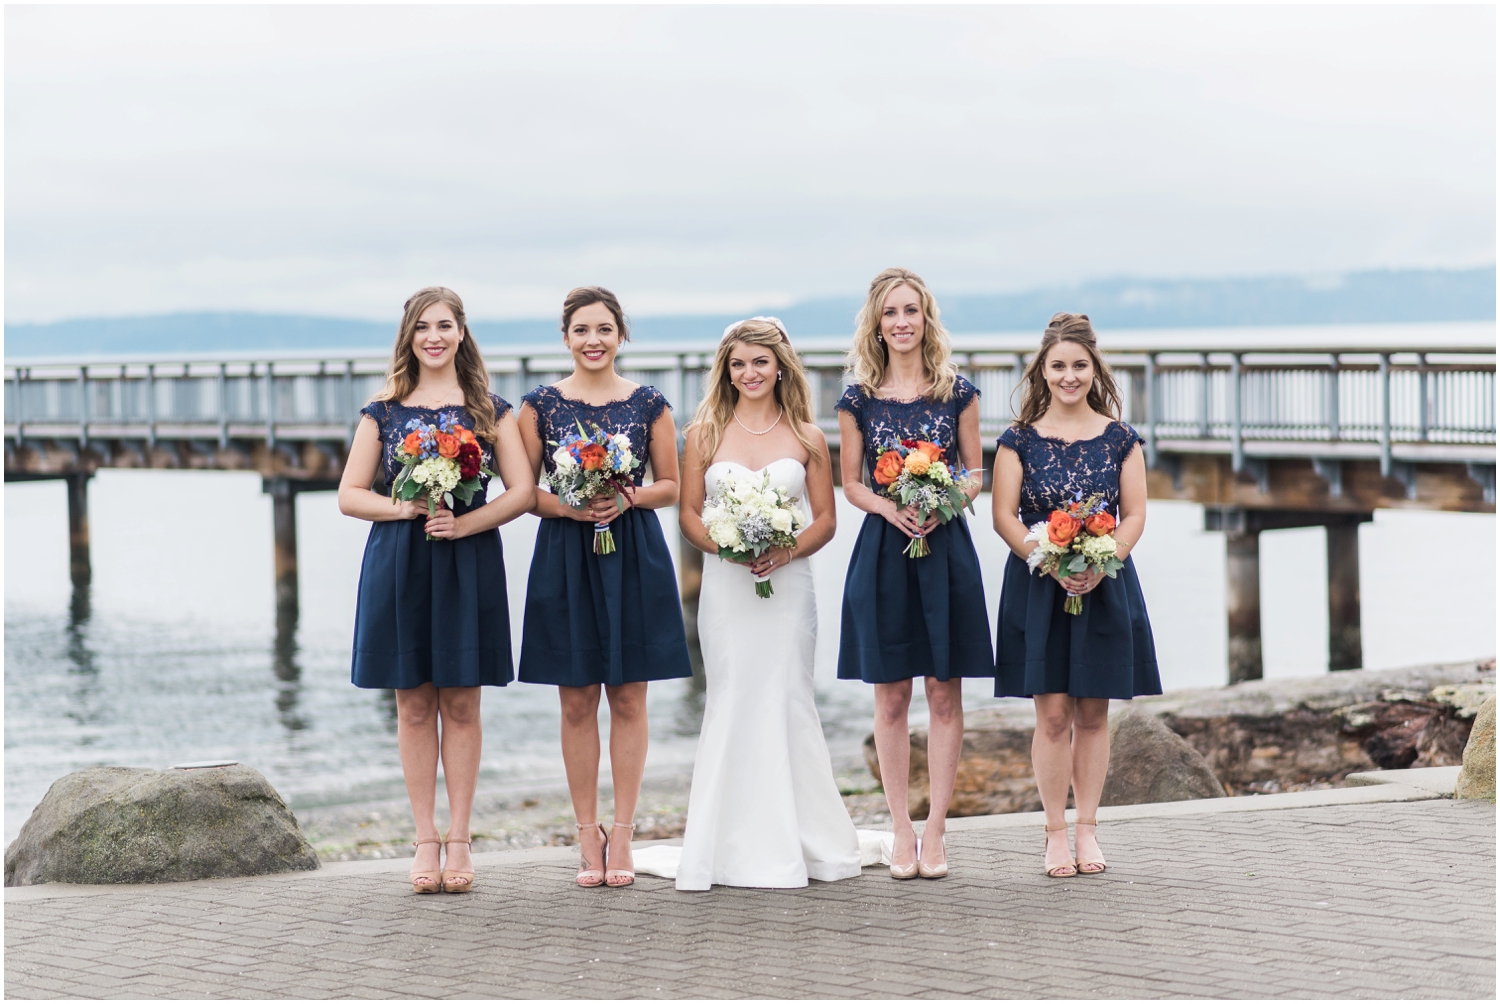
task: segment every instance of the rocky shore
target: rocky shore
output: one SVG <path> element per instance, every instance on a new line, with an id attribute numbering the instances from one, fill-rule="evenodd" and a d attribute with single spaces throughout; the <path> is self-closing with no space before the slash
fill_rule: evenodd
<path id="1" fill-rule="evenodd" d="M 1460 764 L 1476 713 L 1495 689 L 1494 659 L 1380 671 L 1345 671 L 1306 678 L 1252 681 L 1225 687 L 1182 690 L 1117 704 L 1112 713 L 1112 731 L 1125 710 L 1154 719 L 1182 743 L 1159 737 L 1154 746 L 1126 748 L 1116 740 L 1104 805 L 1209 796 L 1212 792 L 1159 798 L 1148 793 L 1153 784 L 1163 792 L 1188 790 L 1204 769 L 1196 758 L 1185 758 L 1181 747 L 1190 747 L 1228 795 L 1248 795 L 1333 787 L 1353 772 Z M 969 713 L 951 815 L 977 815 L 1040 810 L 1041 806 L 1031 774 L 1030 745 L 1036 718 L 1029 703 Z M 913 729 L 909 808 L 914 816 L 927 812 L 927 730 Z M 864 743 L 867 764 L 878 779 L 873 736 Z M 1126 771 L 1137 773 L 1129 793 L 1114 782 Z M 1161 769 L 1151 776 L 1139 775 L 1142 761 Z"/>

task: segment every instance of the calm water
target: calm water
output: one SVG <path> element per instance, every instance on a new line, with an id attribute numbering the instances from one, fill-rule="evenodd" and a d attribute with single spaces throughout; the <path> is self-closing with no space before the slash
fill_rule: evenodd
<path id="1" fill-rule="evenodd" d="M 5 831 L 10 841 L 51 782 L 71 770 L 101 764 L 157 767 L 210 758 L 236 759 L 261 769 L 296 807 L 399 795 L 403 791 L 394 738 L 394 705 L 387 693 L 356 690 L 348 682 L 354 596 L 367 525 L 340 515 L 331 492 L 298 498 L 302 609 L 299 624 L 278 633 L 272 602 L 270 502 L 254 474 L 105 471 L 91 485 L 94 584 L 88 597 L 73 597 L 67 577 L 66 504 L 61 482 L 15 483 L 5 486 Z M 1389 511 L 1360 530 L 1366 664 L 1379 668 L 1494 654 L 1494 517 Z M 1226 678 L 1222 537 L 1202 531 L 1201 509 L 1188 504 L 1152 502 L 1148 535 L 1136 552 L 1167 688 L 1216 685 Z M 1267 676 L 1313 675 L 1324 669 L 1326 621 L 1322 530 L 1267 532 L 1262 539 L 1263 609 Z M 562 783 L 553 688 L 515 685 L 486 693 L 483 786 L 492 789 Z M 872 707 L 869 687 L 833 679 L 842 578 L 860 514 L 841 503 L 839 536 L 813 560 L 819 588 L 818 698 L 836 761 L 856 764 Z M 703 697 L 688 680 L 651 685 L 652 743 L 648 770 L 675 773 L 691 764 Z M 516 639 L 535 522 L 528 516 L 503 530 Z M 988 499 L 982 497 L 976 530 L 993 623 L 1004 546 L 988 529 Z M 967 706 L 995 703 L 983 681 L 967 681 Z M 1452 554 L 1476 554 L 1472 569 L 1460 571 Z M 675 513 L 663 513 L 664 526 L 675 528 Z"/>

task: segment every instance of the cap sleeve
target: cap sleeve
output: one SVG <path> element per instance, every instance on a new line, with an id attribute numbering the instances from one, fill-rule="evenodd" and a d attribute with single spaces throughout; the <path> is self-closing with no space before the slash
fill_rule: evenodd
<path id="1" fill-rule="evenodd" d="M 979 397 L 980 393 L 977 387 L 961 375 L 957 375 L 954 381 L 954 400 L 956 408 L 956 413 L 961 414 L 965 411 L 969 404 Z"/>
<path id="2" fill-rule="evenodd" d="M 1116 460 L 1118 465 L 1123 465 L 1137 443 L 1144 445 L 1145 440 L 1134 428 L 1123 422 L 1117 422 L 1117 447 Z"/>
<path id="3" fill-rule="evenodd" d="M 490 397 L 495 410 L 495 416 L 497 420 L 503 417 L 512 410 L 512 406 L 506 401 L 497 395 L 490 393 Z"/>
<path id="4" fill-rule="evenodd" d="M 847 386 L 843 394 L 835 406 L 835 411 L 845 411 L 851 414 L 857 421 L 861 419 L 862 415 L 865 396 L 860 385 L 856 383 Z"/>
<path id="5" fill-rule="evenodd" d="M 671 410 L 670 404 L 663 394 L 653 386 L 648 385 L 642 388 L 645 392 L 641 404 L 641 413 L 645 424 L 648 430 L 652 427 L 665 411 Z"/>
<path id="6" fill-rule="evenodd" d="M 370 417 L 383 429 L 389 417 L 390 407 L 389 402 L 384 400 L 378 400 L 370 402 L 360 410 L 360 415 Z"/>
<path id="7" fill-rule="evenodd" d="M 997 440 L 997 445 L 1007 447 L 1021 456 L 1022 451 L 1021 436 L 1021 426 L 1013 425 L 1005 430 Z"/>

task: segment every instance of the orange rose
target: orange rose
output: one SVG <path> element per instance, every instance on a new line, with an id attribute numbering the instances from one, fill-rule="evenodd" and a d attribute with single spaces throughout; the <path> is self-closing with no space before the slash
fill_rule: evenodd
<path id="1" fill-rule="evenodd" d="M 473 444 L 477 445 L 477 441 L 473 431 L 466 427 L 458 426 L 455 434 L 461 444 Z"/>
<path id="2" fill-rule="evenodd" d="M 905 457 L 904 466 L 906 471 L 916 476 L 920 476 L 926 473 L 932 462 L 928 454 L 920 449 L 914 449 Z"/>
<path id="3" fill-rule="evenodd" d="M 873 476 L 876 483 L 885 486 L 893 484 L 902 473 L 904 461 L 900 454 L 894 450 L 889 450 L 878 458 Z"/>
<path id="4" fill-rule="evenodd" d="M 1078 519 L 1061 510 L 1052 512 L 1048 519 L 1048 532 L 1049 540 L 1054 544 L 1061 546 L 1066 546 L 1070 545 L 1079 532 L 1083 523 Z"/>
<path id="5" fill-rule="evenodd" d="M 1107 511 L 1101 511 L 1085 521 L 1085 528 L 1092 534 L 1096 536 L 1103 536 L 1112 532 L 1116 525 L 1116 521 Z"/>
<path id="6" fill-rule="evenodd" d="M 403 449 L 405 453 L 416 456 L 420 454 L 422 447 L 421 442 L 422 438 L 420 432 L 413 431 L 406 436 L 403 442 Z"/>
<path id="7" fill-rule="evenodd" d="M 460 440 L 457 436 L 437 431 L 436 436 L 437 449 L 440 456 L 446 458 L 451 459 L 457 456 L 460 444 Z"/>
<path id="8" fill-rule="evenodd" d="M 578 452 L 579 461 L 584 470 L 593 471 L 603 469 L 607 456 L 607 452 L 604 446 L 596 443 L 590 443 L 581 447 Z"/>
<path id="9" fill-rule="evenodd" d="M 916 449 L 927 455 L 930 462 L 939 462 L 943 460 L 944 449 L 933 442 L 921 441 L 916 444 Z"/>

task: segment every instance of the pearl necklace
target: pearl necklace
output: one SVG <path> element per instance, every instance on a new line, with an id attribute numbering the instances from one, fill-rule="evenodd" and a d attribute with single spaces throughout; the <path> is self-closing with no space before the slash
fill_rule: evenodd
<path id="1" fill-rule="evenodd" d="M 737 413 L 732 413 L 737 424 L 749 434 L 757 436 L 762 436 L 767 434 L 774 429 L 781 420 L 784 414 L 784 409 L 779 411 L 777 419 L 766 430 L 758 431 L 751 429 L 739 420 Z"/>

